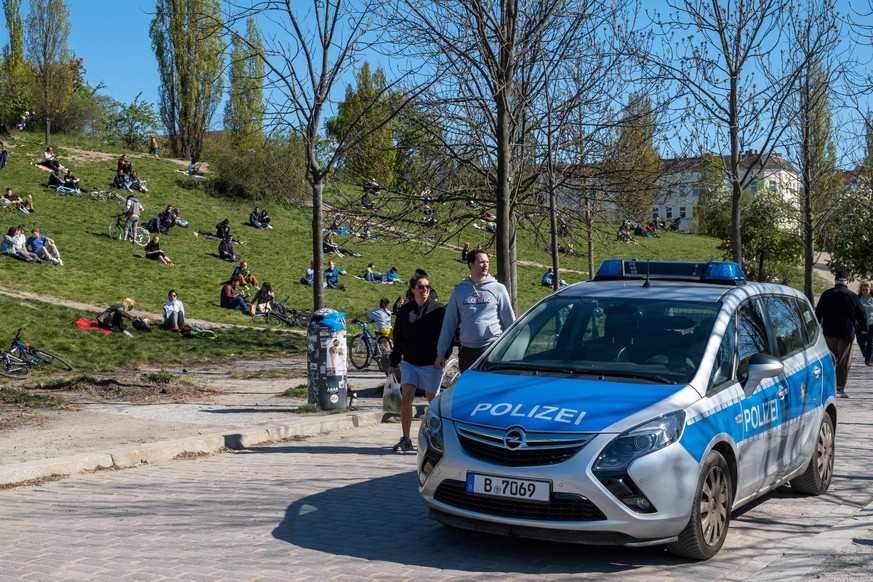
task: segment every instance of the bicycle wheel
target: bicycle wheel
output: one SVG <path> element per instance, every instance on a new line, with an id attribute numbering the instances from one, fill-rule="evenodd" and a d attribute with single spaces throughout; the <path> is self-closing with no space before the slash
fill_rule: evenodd
<path id="1" fill-rule="evenodd" d="M 351 338 L 349 345 L 349 359 L 354 367 L 359 370 L 366 368 L 369 363 L 370 358 L 369 347 L 363 335 L 358 335 Z"/>
<path id="2" fill-rule="evenodd" d="M 116 222 L 109 225 L 109 235 L 112 240 L 120 240 L 123 238 L 124 232 L 123 224 Z"/>
<path id="3" fill-rule="evenodd" d="M 273 312 L 266 313 L 264 318 L 266 323 L 277 327 L 281 327 L 289 324 L 285 318 L 278 314 Z"/>
<path id="4" fill-rule="evenodd" d="M 454 357 L 448 360 L 444 368 L 440 385 L 441 389 L 444 390 L 452 386 L 456 381 L 460 375 L 460 371 L 458 365 L 458 359 Z"/>
<path id="5" fill-rule="evenodd" d="M 134 241 L 138 246 L 145 247 L 150 241 L 151 236 L 148 230 L 142 227 L 137 227 L 135 232 Z"/>
<path id="6" fill-rule="evenodd" d="M 65 371 L 70 371 L 73 369 L 71 365 L 60 357 L 45 351 L 38 348 L 29 348 L 30 364 L 45 365 L 50 365 Z"/>
<path id="7" fill-rule="evenodd" d="M 1 366 L 0 364 L 0 375 L 16 379 L 24 379 L 30 376 L 31 370 L 25 361 L 7 352 L 2 355 L 3 361 Z"/>

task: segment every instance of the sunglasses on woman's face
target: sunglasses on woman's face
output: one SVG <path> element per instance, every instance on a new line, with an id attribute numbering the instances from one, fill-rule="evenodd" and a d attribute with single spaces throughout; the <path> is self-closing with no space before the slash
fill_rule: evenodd
<path id="1" fill-rule="evenodd" d="M 418 286 L 417 284 L 417 289 L 422 290 L 430 290 L 432 286 L 428 285 L 423 285 L 419 284 Z"/>

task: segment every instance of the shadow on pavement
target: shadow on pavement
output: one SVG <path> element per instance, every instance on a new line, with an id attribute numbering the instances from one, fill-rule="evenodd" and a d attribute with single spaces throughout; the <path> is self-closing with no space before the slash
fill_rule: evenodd
<path id="1" fill-rule="evenodd" d="M 507 572 L 525 574 L 587 574 L 628 572 L 644 565 L 676 565 L 677 561 L 661 547 L 625 548 L 554 543 L 492 536 L 448 528 L 428 519 L 428 511 L 418 495 L 416 474 L 411 471 L 389 477 L 379 478 L 344 487 L 334 488 L 326 481 L 324 492 L 306 497 L 288 507 L 284 519 L 272 532 L 275 538 L 297 546 L 336 555 L 345 555 L 356 558 L 433 568 L 450 572 Z"/>

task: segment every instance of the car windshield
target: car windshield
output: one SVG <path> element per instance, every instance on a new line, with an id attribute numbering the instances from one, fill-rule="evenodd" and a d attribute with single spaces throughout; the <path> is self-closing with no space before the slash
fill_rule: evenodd
<path id="1" fill-rule="evenodd" d="M 558 295 L 539 304 L 523 316 L 511 330 L 502 336 L 495 347 L 477 369 L 485 371 L 513 370 L 540 373 L 594 375 L 608 379 L 661 383 L 688 383 L 700 365 L 704 350 L 720 307 L 720 303 L 640 299 L 636 298 L 601 298 L 573 297 Z"/>

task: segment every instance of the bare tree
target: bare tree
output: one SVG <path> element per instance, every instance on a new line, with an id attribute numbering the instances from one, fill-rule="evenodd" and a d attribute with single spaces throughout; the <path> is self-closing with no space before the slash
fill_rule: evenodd
<path id="1" fill-rule="evenodd" d="M 787 27 L 794 13 L 792 0 L 667 0 L 668 12 L 651 14 L 653 21 L 663 40 L 661 53 L 651 61 L 655 78 L 673 80 L 683 89 L 691 105 L 689 112 L 691 122 L 708 134 L 698 135 L 702 151 L 713 145 L 719 153 L 728 152 L 726 172 L 731 188 L 731 240 L 733 259 L 742 263 L 742 236 L 740 228 L 741 193 L 780 141 L 787 127 L 784 114 L 800 76 L 809 63 L 805 58 L 787 59 L 783 30 Z M 752 148 L 751 155 L 742 156 L 744 151 Z"/>
<path id="2" fill-rule="evenodd" d="M 308 3 L 286 0 L 263 0 L 255 3 L 227 2 L 226 29 L 232 33 L 234 22 L 253 16 L 258 24 L 268 22 L 274 33 L 264 34 L 266 27 L 260 26 L 263 46 L 248 45 L 251 52 L 263 61 L 267 78 L 265 89 L 269 123 L 279 130 L 290 130 L 300 136 L 304 145 L 307 182 L 311 188 L 312 216 L 312 252 L 315 274 L 313 284 L 313 308 L 318 309 L 324 306 L 323 275 L 324 256 L 322 243 L 324 191 L 338 164 L 348 150 L 355 147 L 364 136 L 358 129 L 357 120 L 352 120 L 327 148 L 322 133 L 323 115 L 334 107 L 343 96 L 343 84 L 368 52 L 374 50 L 379 41 L 379 34 L 374 22 L 381 3 L 377 0 L 354 1 L 348 0 L 312 0 Z M 382 109 L 385 113 L 375 127 L 389 123 L 407 103 L 407 98 L 400 97 L 392 100 L 392 107 Z M 359 117 L 372 124 L 373 120 L 363 111 Z M 386 92 L 395 90 L 396 82 L 384 87 Z M 244 38 L 234 37 L 234 42 L 245 42 Z"/>
<path id="3" fill-rule="evenodd" d="M 446 156 L 452 160 L 456 172 L 469 178 L 464 187 L 479 184 L 482 202 L 494 208 L 496 216 L 496 259 L 499 279 L 507 288 L 514 305 L 517 295 L 516 249 L 519 203 L 532 193 L 539 171 L 537 128 L 542 124 L 542 117 L 535 115 L 531 105 L 545 94 L 546 80 L 555 77 L 544 74 L 576 60 L 577 55 L 592 52 L 598 26 L 610 21 L 624 4 L 591 0 L 473 0 L 465 2 L 439 0 L 423 3 L 413 0 L 394 0 L 392 7 L 398 39 L 408 44 L 409 54 L 424 63 L 427 74 L 440 78 L 422 102 L 437 124 Z"/>
<path id="4" fill-rule="evenodd" d="M 805 0 L 797 4 L 788 30 L 791 58 L 808 63 L 799 76 L 796 96 L 787 110 L 790 142 L 789 153 L 799 164 L 801 187 L 799 205 L 799 212 L 804 248 L 804 293 L 814 302 L 813 271 L 815 246 L 822 241 L 824 228 L 828 222 L 842 192 L 842 177 L 837 168 L 837 156 L 833 133 L 832 105 L 838 83 L 850 61 L 845 49 L 839 49 L 842 36 L 841 22 L 832 0 Z"/>

